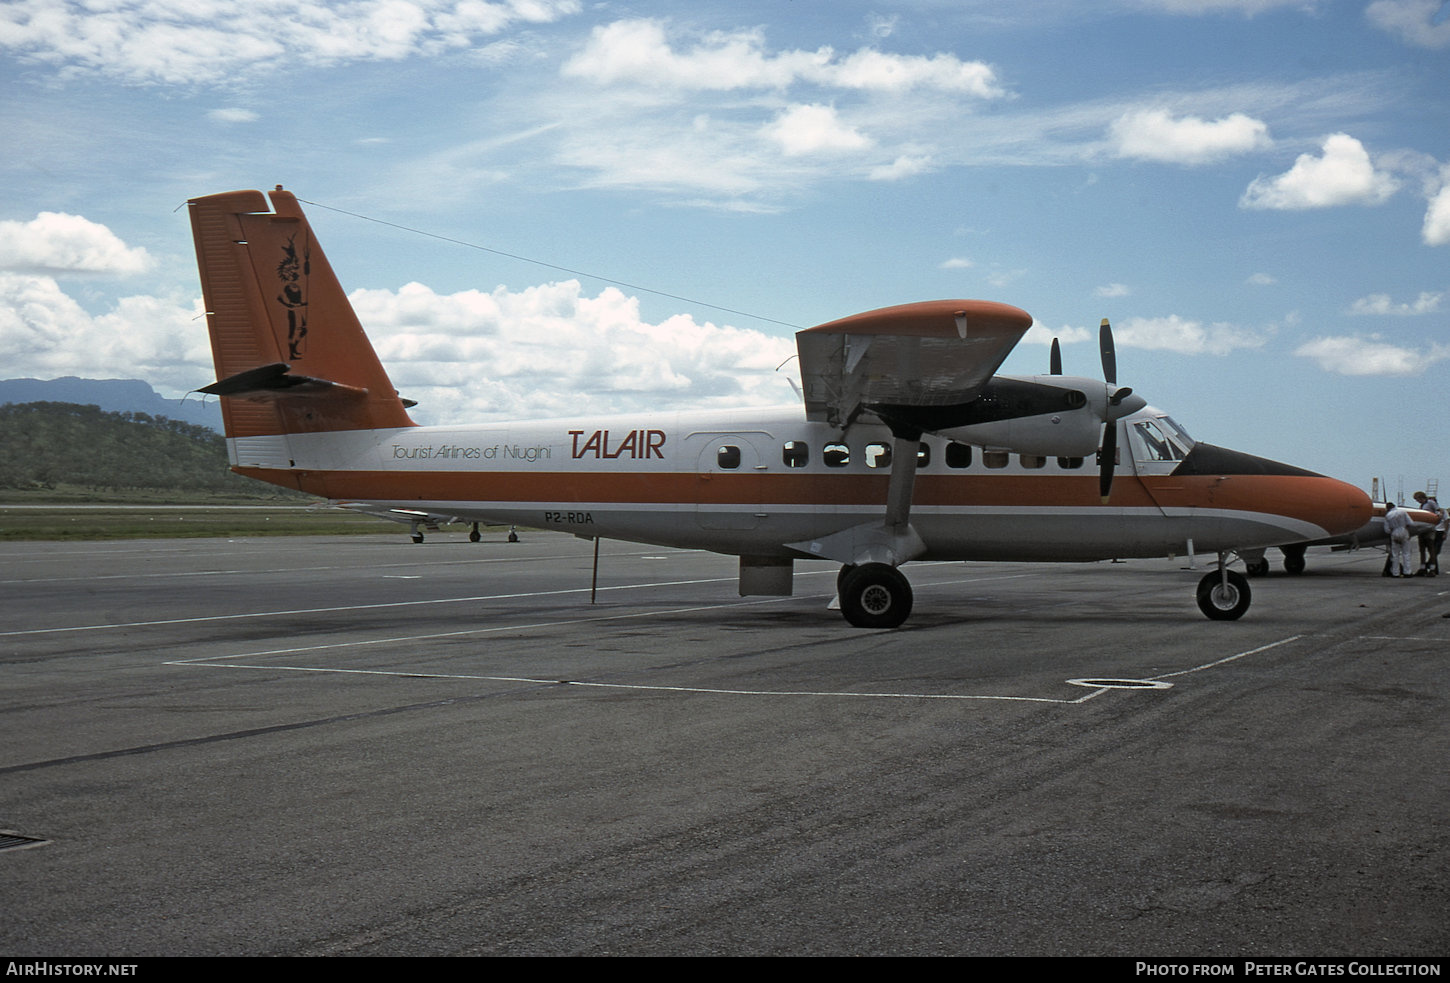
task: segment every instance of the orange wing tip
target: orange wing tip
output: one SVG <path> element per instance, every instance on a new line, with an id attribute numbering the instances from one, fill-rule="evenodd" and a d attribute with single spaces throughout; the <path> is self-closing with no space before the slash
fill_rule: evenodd
<path id="1" fill-rule="evenodd" d="M 844 333 L 856 335 L 885 335 L 931 337 L 962 337 L 966 334 L 988 334 L 1002 332 L 1025 332 L 1032 324 L 1034 319 L 1026 311 L 1011 305 L 992 301 L 953 299 L 919 302 L 872 310 L 805 329 L 804 333 Z"/>

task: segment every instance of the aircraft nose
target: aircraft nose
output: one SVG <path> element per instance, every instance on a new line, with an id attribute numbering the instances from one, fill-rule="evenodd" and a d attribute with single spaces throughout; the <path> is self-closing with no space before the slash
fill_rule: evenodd
<path id="1" fill-rule="evenodd" d="M 1369 522 L 1373 515 L 1373 504 L 1368 495 L 1356 486 L 1337 480 L 1327 478 L 1323 480 L 1331 484 L 1321 492 L 1326 500 L 1326 512 L 1337 512 L 1340 517 L 1331 532 L 1334 536 L 1354 532 Z"/>
<path id="2" fill-rule="evenodd" d="M 1177 477 L 1200 476 L 1218 479 L 1213 494 L 1221 505 L 1233 500 L 1242 507 L 1276 514 L 1312 524 L 1323 532 L 1305 538 L 1337 536 L 1355 532 L 1372 518 L 1372 505 L 1368 495 L 1351 484 L 1291 465 L 1199 442 L 1174 472 Z"/>

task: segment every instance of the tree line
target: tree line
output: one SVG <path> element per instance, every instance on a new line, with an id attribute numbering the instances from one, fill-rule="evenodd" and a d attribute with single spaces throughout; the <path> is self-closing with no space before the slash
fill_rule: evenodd
<path id="1" fill-rule="evenodd" d="M 149 491 L 249 498 L 285 496 L 290 493 L 231 474 L 224 437 L 209 428 L 143 412 L 105 411 L 94 405 L 41 401 L 0 406 L 0 489 L 43 491 L 67 487 L 98 493 Z"/>

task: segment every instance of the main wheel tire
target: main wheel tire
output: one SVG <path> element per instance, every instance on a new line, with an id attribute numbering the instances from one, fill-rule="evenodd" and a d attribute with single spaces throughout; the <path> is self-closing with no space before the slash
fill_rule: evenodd
<path id="1" fill-rule="evenodd" d="M 912 607 L 913 597 L 909 583 L 897 569 L 883 563 L 866 563 L 858 566 L 843 578 L 840 591 L 841 610 L 847 621 L 855 627 L 885 629 L 895 628 L 901 625 L 909 615 Z"/>
<path id="2" fill-rule="evenodd" d="M 1211 620 L 1237 620 L 1247 611 L 1251 602 L 1251 593 L 1247 578 L 1234 571 L 1227 571 L 1226 579 L 1218 572 L 1209 573 L 1199 583 L 1197 590 L 1197 601 L 1202 612 Z"/>
<path id="3" fill-rule="evenodd" d="M 1268 560 L 1266 558 L 1258 560 L 1246 562 L 1246 571 L 1249 576 L 1254 577 L 1260 577 L 1267 576 L 1270 569 L 1270 565 Z"/>
<path id="4" fill-rule="evenodd" d="M 1296 575 L 1304 572 L 1306 565 L 1306 559 L 1304 550 L 1284 550 L 1283 566 L 1286 572 Z"/>

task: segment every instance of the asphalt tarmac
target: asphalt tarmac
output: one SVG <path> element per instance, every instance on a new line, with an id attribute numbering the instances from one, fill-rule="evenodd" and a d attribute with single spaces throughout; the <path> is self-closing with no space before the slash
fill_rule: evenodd
<path id="1" fill-rule="evenodd" d="M 1307 573 L 1255 579 L 1253 608 L 1237 623 L 1203 619 L 1183 560 L 1088 564 L 910 564 L 917 609 L 901 631 L 860 631 L 828 609 L 835 569 L 799 563 L 794 598 L 738 598 L 732 558 L 604 542 L 591 604 L 592 543 L 530 532 L 518 544 L 448 532 L 413 546 L 402 529 L 369 537 L 0 544 L 0 830 L 0 953 L 7 956 L 284 955 L 805 955 L 1432 956 L 1450 953 L 1450 578 L 1383 580 L 1380 553 L 1310 553 Z"/>

